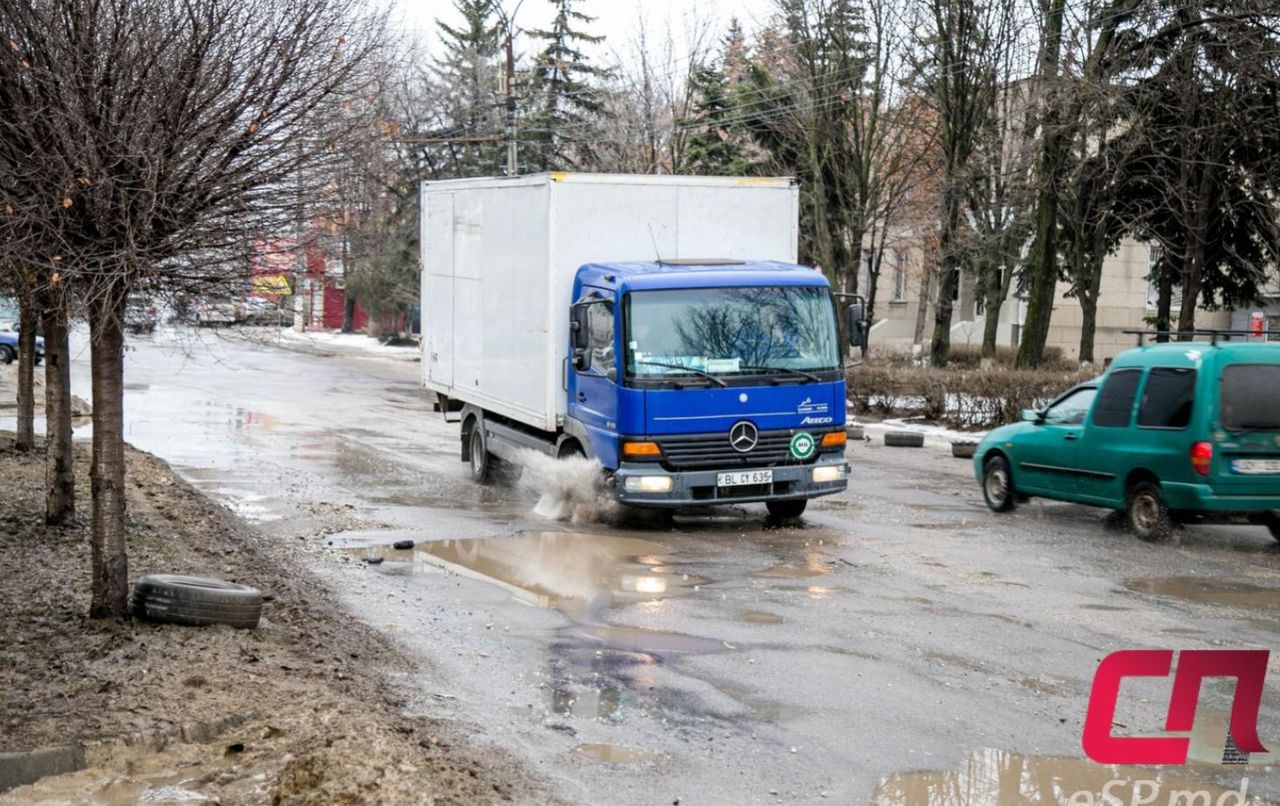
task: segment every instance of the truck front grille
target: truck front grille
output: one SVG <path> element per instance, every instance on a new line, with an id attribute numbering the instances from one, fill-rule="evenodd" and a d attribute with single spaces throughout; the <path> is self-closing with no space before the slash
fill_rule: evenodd
<path id="1" fill-rule="evenodd" d="M 758 433 L 757 445 L 748 452 L 738 452 L 730 444 L 727 432 L 667 436 L 657 440 L 662 450 L 664 466 L 671 470 L 706 469 L 728 469 L 746 467 L 765 467 L 781 465 L 811 463 L 813 458 L 803 463 L 790 456 L 790 443 L 794 432 L 790 430 L 762 431 Z"/>

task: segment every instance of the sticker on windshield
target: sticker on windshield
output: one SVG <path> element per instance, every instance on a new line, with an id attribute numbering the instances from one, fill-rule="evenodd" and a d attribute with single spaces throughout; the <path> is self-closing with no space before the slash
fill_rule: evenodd
<path id="1" fill-rule="evenodd" d="M 726 359 L 707 359 L 706 364 L 706 371 L 716 374 L 727 373 L 736 373 L 740 371 L 741 358 L 728 358 Z"/>
<path id="2" fill-rule="evenodd" d="M 816 449 L 817 445 L 813 436 L 805 432 L 801 432 L 792 437 L 790 444 L 790 451 L 792 456 L 799 460 L 806 460 L 812 456 Z"/>

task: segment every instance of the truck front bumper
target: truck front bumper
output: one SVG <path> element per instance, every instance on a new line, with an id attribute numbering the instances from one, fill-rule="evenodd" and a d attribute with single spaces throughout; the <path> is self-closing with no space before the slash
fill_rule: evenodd
<path id="1" fill-rule="evenodd" d="M 729 472 L 730 468 L 692 471 L 667 471 L 656 464 L 636 463 L 623 463 L 610 479 L 610 487 L 617 500 L 627 504 L 642 507 L 675 507 L 699 505 L 745 503 L 792 499 L 807 499 L 841 492 L 847 489 L 850 467 L 842 455 L 819 456 L 818 462 L 808 465 L 787 465 L 765 468 L 772 471 L 773 481 L 767 484 L 720 487 L 717 483 L 718 473 Z M 627 479 L 633 479 L 633 489 L 644 479 L 644 486 L 655 491 L 628 489 Z M 815 474 L 831 480 L 815 481 Z"/>

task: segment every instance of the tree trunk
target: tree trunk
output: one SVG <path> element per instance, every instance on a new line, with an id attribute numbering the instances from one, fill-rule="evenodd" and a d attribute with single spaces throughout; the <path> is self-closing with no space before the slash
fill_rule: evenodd
<path id="1" fill-rule="evenodd" d="M 1000 271 L 998 263 L 989 268 L 986 278 L 983 301 L 985 314 L 983 340 L 981 354 L 982 358 L 994 358 L 996 353 L 1000 314 L 1004 299 L 1004 285 L 1002 275 L 1006 273 Z"/>
<path id="2" fill-rule="evenodd" d="M 1043 136 L 1035 233 L 1030 264 L 1031 283 L 1027 310 L 1016 362 L 1017 368 L 1035 368 L 1041 364 L 1047 340 L 1058 276 L 1057 243 L 1059 183 L 1062 170 L 1068 156 L 1060 98 L 1048 97 L 1045 103 L 1042 126 Z M 1065 0 L 1053 0 L 1047 14 L 1046 26 L 1040 58 L 1042 79 L 1056 84 L 1061 55 Z"/>
<path id="3" fill-rule="evenodd" d="M 926 267 L 922 267 L 922 274 L 920 286 L 913 343 L 917 349 L 922 347 L 925 328 L 927 320 L 933 273 L 933 269 Z"/>
<path id="4" fill-rule="evenodd" d="M 1166 266 L 1159 276 L 1157 294 L 1157 307 L 1155 329 L 1157 331 L 1156 342 L 1169 342 L 1168 333 L 1170 329 L 1173 280 L 1172 274 Z"/>
<path id="5" fill-rule="evenodd" d="M 955 178 L 949 178 L 943 196 L 943 216 L 939 242 L 941 257 L 941 282 L 935 307 L 935 324 L 931 344 L 930 356 L 931 366 L 945 367 L 949 359 L 950 335 L 955 298 L 959 283 L 960 262 L 957 254 L 959 223 L 960 191 Z"/>
<path id="6" fill-rule="evenodd" d="M 123 288 L 112 284 L 93 304 L 90 313 L 92 348 L 93 415 L 92 498 L 92 589 L 90 618 L 126 617 L 128 613 L 128 576 L 125 534 L 125 470 L 123 428 L 123 316 L 127 294 Z"/>
<path id="7" fill-rule="evenodd" d="M 1100 286 L 1105 256 L 1103 252 L 1103 234 L 1100 229 L 1095 233 L 1094 247 L 1091 253 L 1087 283 L 1080 297 L 1082 312 L 1082 321 L 1079 360 L 1083 362 L 1094 362 L 1094 356 L 1097 316 L 1097 308 L 1100 296 Z"/>
<path id="8" fill-rule="evenodd" d="M 43 318 L 45 346 L 46 490 L 46 524 L 59 525 L 71 521 L 75 515 L 75 488 L 71 414 L 70 369 L 67 314 L 63 299 L 54 298 L 45 303 Z"/>
<path id="9" fill-rule="evenodd" d="M 38 318 L 34 305 L 24 297 L 21 302 L 20 321 L 20 330 L 18 340 L 18 358 L 17 415 L 15 447 L 21 451 L 28 451 L 34 448 L 34 372 L 36 335 Z"/>
<path id="10" fill-rule="evenodd" d="M 345 292 L 343 322 L 341 328 L 341 333 L 352 333 L 354 328 L 355 309 L 357 299 L 349 290 Z"/>

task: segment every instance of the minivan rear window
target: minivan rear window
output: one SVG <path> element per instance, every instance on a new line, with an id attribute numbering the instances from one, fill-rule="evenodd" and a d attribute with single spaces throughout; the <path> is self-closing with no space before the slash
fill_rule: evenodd
<path id="1" fill-rule="evenodd" d="M 1271 430 L 1280 430 L 1280 364 L 1232 364 L 1222 371 L 1220 395 L 1222 425 L 1227 429 L 1240 431 Z"/>
<path id="2" fill-rule="evenodd" d="M 1117 427 L 1129 426 L 1134 400 L 1142 373 L 1140 369 L 1113 370 L 1106 379 L 1098 395 L 1093 414 L 1093 422 L 1094 426 Z"/>
<path id="3" fill-rule="evenodd" d="M 1138 418 L 1138 427 L 1173 429 L 1183 429 L 1189 426 L 1194 408 L 1197 374 L 1194 369 L 1158 367 L 1151 370 L 1144 388 Z"/>

